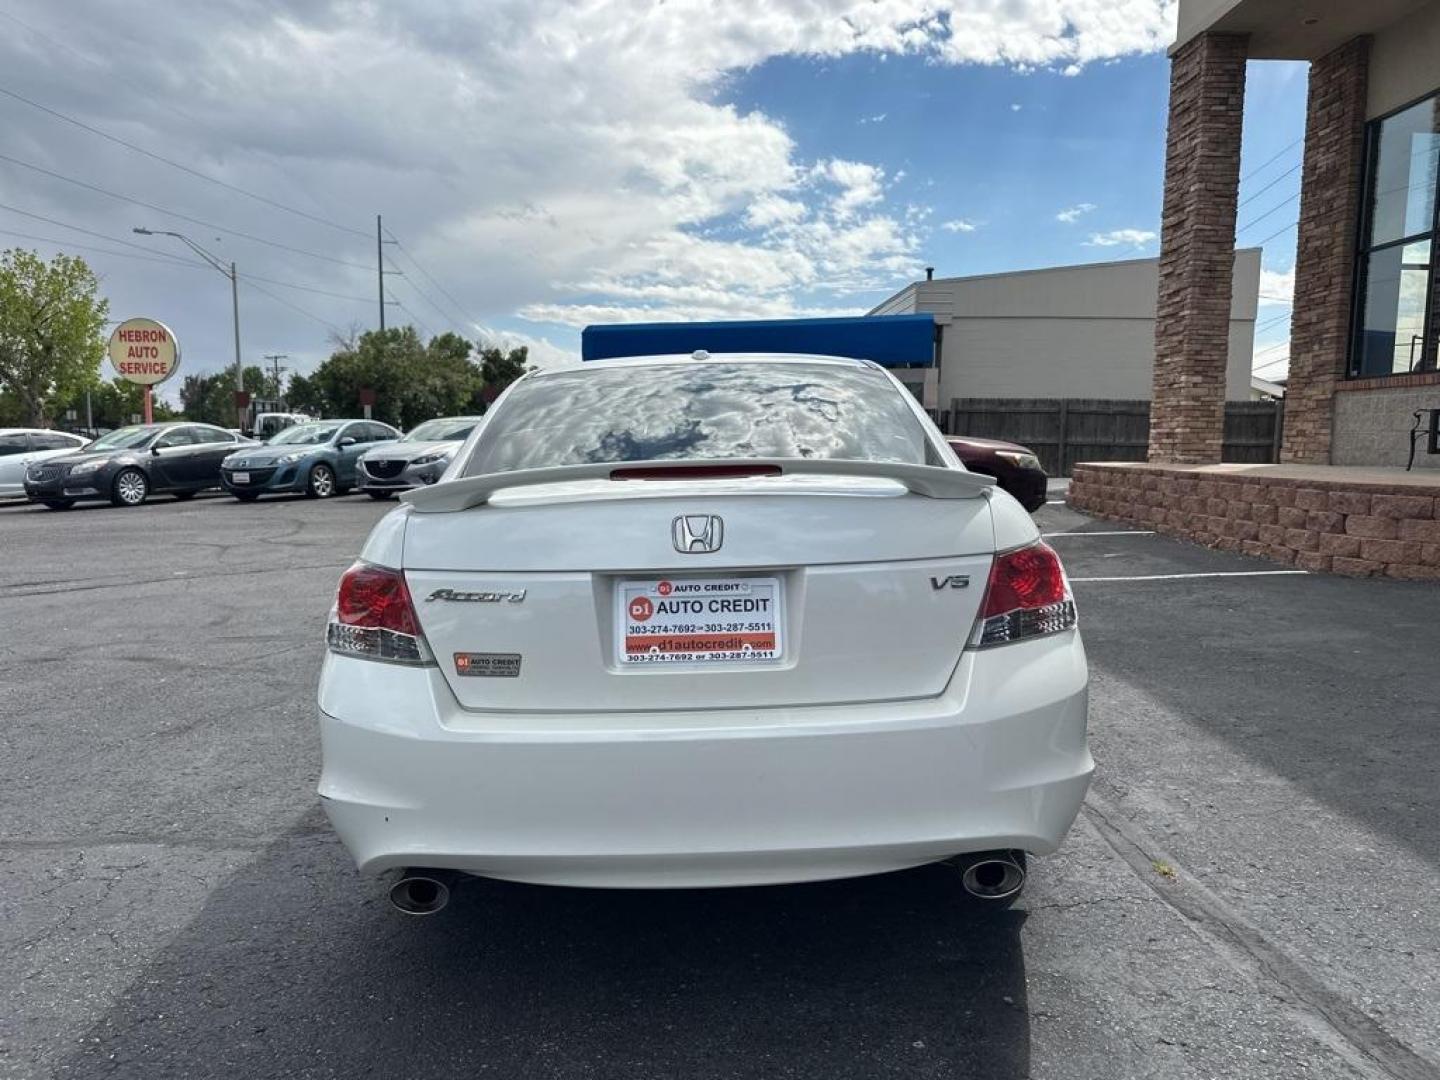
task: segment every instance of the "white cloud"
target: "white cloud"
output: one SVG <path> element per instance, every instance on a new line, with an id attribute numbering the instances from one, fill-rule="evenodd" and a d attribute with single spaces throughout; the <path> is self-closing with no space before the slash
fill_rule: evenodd
<path id="1" fill-rule="evenodd" d="M 482 348 L 495 347 L 507 350 L 522 346 L 527 348 L 529 362 L 536 367 L 547 369 L 576 366 L 581 362 L 578 352 L 557 346 L 544 337 L 538 337 L 516 332 L 497 330 L 477 325 L 473 331 L 473 337 Z"/>
<path id="2" fill-rule="evenodd" d="M 1086 242 L 1087 246 L 1106 247 L 1127 246 L 1142 248 L 1148 245 L 1159 237 L 1155 231 L 1130 228 L 1123 228 L 1101 233 L 1093 233 Z"/>
<path id="3" fill-rule="evenodd" d="M 1259 283 L 1259 302 L 1261 306 L 1290 306 L 1293 300 L 1295 281 L 1295 272 L 1293 268 L 1283 272 L 1262 268 Z"/>
<path id="4" fill-rule="evenodd" d="M 953 233 L 972 233 L 978 228 L 977 224 L 966 219 L 956 219 L 948 220 L 942 223 L 940 228 Z"/>
<path id="5" fill-rule="evenodd" d="M 1012 103 L 1010 106 L 1010 110 L 1017 113 L 1022 110 L 1023 106 L 1019 103 Z"/>
<path id="6" fill-rule="evenodd" d="M 1056 214 L 1056 220 L 1068 224 L 1073 224 L 1081 217 L 1098 209 L 1097 205 L 1089 202 L 1082 202 L 1062 210 Z"/>
<path id="7" fill-rule="evenodd" d="M 244 352 L 290 352 L 302 370 L 324 353 L 327 327 L 374 321 L 373 216 L 378 210 L 406 246 L 388 254 L 406 274 L 386 285 L 435 329 L 493 327 L 517 317 L 574 327 L 602 312 L 614 318 L 864 310 L 855 294 L 900 282 L 916 273 L 923 215 L 888 206 L 886 172 L 873 162 L 808 158 L 777 119 L 723 102 L 724 79 L 780 56 L 914 55 L 938 63 L 1062 69 L 1164 48 L 1174 34 L 1174 0 L 671 0 L 578 5 L 568 0 L 433 0 L 423 6 L 272 0 L 260 5 L 13 1 L 14 15 L 73 49 L 59 54 L 15 25 L 0 37 L 0 63 L 8 82 L 49 105 L 270 198 L 360 230 L 357 237 L 218 189 L 14 104 L 0 128 L 0 151 L 194 216 L 353 264 L 339 265 L 193 227 L 2 165 L 5 202 L 128 240 L 131 225 L 186 229 L 248 274 L 310 285 L 355 301 L 269 287 L 314 318 L 241 290 Z M 229 298 L 212 271 L 95 256 L 116 313 L 146 312 L 175 320 L 191 371 L 214 370 L 229 354 Z M 134 65 L 136 55 L 166 56 L 166 64 Z M 0 211 L 0 228 L 23 229 L 20 220 Z M 405 261 L 416 257 L 445 293 Z"/>
<path id="8" fill-rule="evenodd" d="M 858 122 L 862 125 L 883 123 L 888 115 L 884 112 L 861 118 Z"/>

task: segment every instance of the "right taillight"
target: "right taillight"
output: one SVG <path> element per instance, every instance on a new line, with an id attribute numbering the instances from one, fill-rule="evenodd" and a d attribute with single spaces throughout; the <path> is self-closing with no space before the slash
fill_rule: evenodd
<path id="1" fill-rule="evenodd" d="M 397 570 L 357 561 L 346 571 L 339 584 L 336 601 L 327 629 L 327 644 L 331 651 L 346 656 L 405 664 L 426 665 L 434 660 L 423 636 L 403 574 Z"/>
<path id="2" fill-rule="evenodd" d="M 1074 629 L 1077 621 L 1075 607 L 1058 555 L 1045 543 L 1038 541 L 1031 545 L 997 555 L 992 566 L 980 612 L 970 642 L 971 647 L 989 647 Z"/>

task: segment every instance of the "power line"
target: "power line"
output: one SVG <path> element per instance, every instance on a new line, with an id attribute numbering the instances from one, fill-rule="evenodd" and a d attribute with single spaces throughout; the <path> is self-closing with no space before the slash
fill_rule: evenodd
<path id="1" fill-rule="evenodd" d="M 1304 135 L 1289 144 L 1273 156 L 1241 178 L 1240 183 L 1242 184 L 1259 173 L 1289 152 L 1292 149 L 1304 143 Z"/>
<path id="2" fill-rule="evenodd" d="M 402 251 L 406 257 L 422 276 L 434 286 L 453 306 L 455 311 L 461 315 L 461 323 L 469 323 L 472 327 L 478 325 L 478 320 L 469 317 L 460 303 L 420 264 L 416 258 L 391 231 L 387 229 L 398 250 Z"/>
<path id="3" fill-rule="evenodd" d="M 433 332 L 424 321 L 419 318 L 412 310 L 401 301 L 396 300 L 396 303 L 420 328 L 425 333 L 427 337 L 433 338 L 435 336 Z"/>
<path id="4" fill-rule="evenodd" d="M 338 335 L 343 335 L 344 331 L 339 327 L 325 319 L 273 293 L 251 280 L 246 280 L 246 284 L 251 288 L 290 309 L 325 326 Z"/>
<path id="5" fill-rule="evenodd" d="M 1257 333 L 1285 321 L 1289 320 L 1292 316 L 1292 312 L 1286 312 L 1255 327 L 1255 332 Z"/>
<path id="6" fill-rule="evenodd" d="M 1257 242 L 1253 246 L 1262 247 L 1266 244 L 1298 226 L 1298 219 Z"/>
<path id="7" fill-rule="evenodd" d="M 1257 191 L 1248 196 L 1237 204 L 1237 209 L 1244 206 L 1292 175 L 1303 167 L 1303 161 L 1285 172 Z"/>
<path id="8" fill-rule="evenodd" d="M 373 298 L 341 294 L 316 287 L 278 280 L 260 276 L 241 273 L 237 275 L 243 280 L 254 282 L 261 282 L 277 286 L 311 293 L 332 298 L 368 304 L 373 303 Z"/>
<path id="9" fill-rule="evenodd" d="M 99 60 L 78 50 L 65 42 L 52 37 L 8 12 L 0 9 L 0 17 L 8 20 L 48 44 L 54 49 L 68 53 L 86 64 L 103 72 L 105 81 L 119 81 L 144 96 L 149 104 L 153 104 L 197 128 L 204 128 L 207 123 L 179 108 L 165 96 L 155 94 L 154 89 L 127 75 L 123 65 L 115 67 L 105 65 Z M 318 207 L 322 205 L 298 180 L 285 169 L 283 162 L 277 160 L 273 165 L 296 189 Z"/>
<path id="10" fill-rule="evenodd" d="M 201 267 L 205 265 L 190 259 L 161 254 L 150 248 L 116 237 L 94 231 L 59 220 L 0 203 L 0 210 L 5 210 L 67 229 L 135 249 L 146 254 L 131 257 L 168 262 L 187 267 Z M 303 291 L 341 300 L 370 303 L 370 298 L 339 293 L 313 286 L 242 273 L 237 275 L 242 279 Z M 29 237 L 65 246 L 68 242 L 35 237 Z M 92 247 L 88 249 L 115 255 L 127 254 Z M 78 249 L 84 245 L 68 244 Z"/>
<path id="11" fill-rule="evenodd" d="M 158 255 L 144 255 L 110 249 L 17 231 L 0 229 L 0 234 L 52 245 L 62 249 L 98 252 L 112 256 L 153 262 L 179 269 L 205 268 L 203 263 Z"/>
<path id="12" fill-rule="evenodd" d="M 120 194 L 80 180 L 1 153 L 0 160 L 19 166 L 50 177 L 118 200 L 147 208 L 159 213 L 210 229 L 290 252 L 325 261 L 368 271 L 374 268 L 365 265 L 302 249 L 189 216 L 130 196 Z"/>
<path id="13" fill-rule="evenodd" d="M 207 174 L 111 134 L 33 100 L 0 85 L 0 93 L 49 115 L 116 144 L 194 176 L 267 205 L 287 212 L 336 230 L 367 237 L 367 233 L 292 207 Z"/>
<path id="14" fill-rule="evenodd" d="M 177 256 L 164 255 L 151 248 L 120 238 L 111 236 L 28 211 L 0 202 L 0 210 L 4 210 L 63 228 L 141 251 L 154 258 L 161 258 L 187 264 L 200 265 Z"/>
<path id="15" fill-rule="evenodd" d="M 1266 218 L 1299 199 L 1301 194 L 1300 192 L 1296 192 L 1295 194 L 1241 226 L 1237 230 L 1237 235 L 1246 231 L 1262 220 Z"/>

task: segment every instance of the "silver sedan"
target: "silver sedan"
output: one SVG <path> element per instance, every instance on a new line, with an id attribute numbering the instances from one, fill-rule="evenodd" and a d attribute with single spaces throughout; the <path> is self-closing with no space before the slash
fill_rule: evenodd
<path id="1" fill-rule="evenodd" d="M 394 494 L 435 483 L 481 418 L 476 415 L 433 419 L 417 426 L 399 440 L 367 452 L 359 458 L 357 473 L 358 488 L 376 499 L 386 499 Z"/>
<path id="2" fill-rule="evenodd" d="M 24 484 L 26 469 L 29 464 L 65 454 L 74 453 L 91 440 L 84 437 L 54 430 L 15 428 L 0 428 L 0 499 L 25 498 Z"/>

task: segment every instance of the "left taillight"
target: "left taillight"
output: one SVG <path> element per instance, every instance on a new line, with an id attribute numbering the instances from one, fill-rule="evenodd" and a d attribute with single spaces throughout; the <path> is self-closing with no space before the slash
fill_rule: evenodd
<path id="1" fill-rule="evenodd" d="M 433 657 L 420 629 L 417 615 L 402 572 L 358 561 L 346 571 L 340 580 L 336 601 L 327 629 L 327 643 L 330 650 L 340 655 L 404 664 L 427 665 L 433 662 Z"/>
<path id="2" fill-rule="evenodd" d="M 983 602 L 970 641 L 971 648 L 981 648 L 1044 636 L 1073 629 L 1077 624 L 1076 609 L 1059 557 L 1048 545 L 1038 541 L 1025 547 L 997 554 L 990 573 Z"/>

